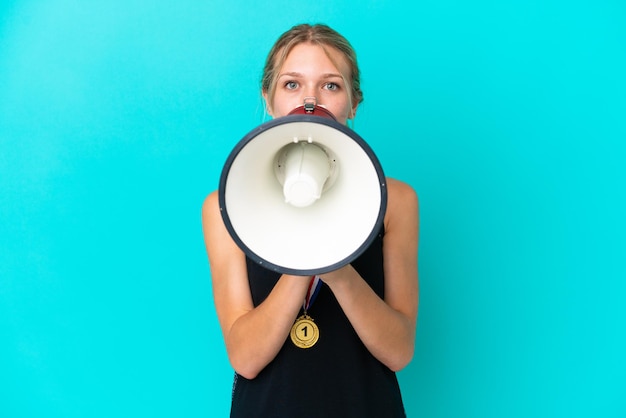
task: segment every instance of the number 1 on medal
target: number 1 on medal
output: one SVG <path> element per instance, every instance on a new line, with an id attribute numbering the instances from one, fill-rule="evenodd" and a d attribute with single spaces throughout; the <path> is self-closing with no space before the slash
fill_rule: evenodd
<path id="1" fill-rule="evenodd" d="M 290 333 L 291 339 L 296 346 L 300 348 L 310 348 L 317 343 L 319 336 L 319 330 L 312 318 L 305 314 L 298 318 L 293 325 Z"/>

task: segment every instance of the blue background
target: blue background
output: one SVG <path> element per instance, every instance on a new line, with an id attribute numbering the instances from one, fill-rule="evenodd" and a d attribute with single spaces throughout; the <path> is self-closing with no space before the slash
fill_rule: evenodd
<path id="1" fill-rule="evenodd" d="M 359 53 L 365 96 L 354 127 L 375 149 L 387 174 L 412 184 L 421 199 L 421 299 L 415 359 L 399 376 L 409 417 L 626 417 L 626 313 L 625 224 L 626 6 L 621 0 L 397 1 L 376 0 L 297 2 L 106 0 L 4 0 L 0 12 L 0 417 L 227 417 L 232 377 L 212 303 L 210 275 L 201 232 L 200 208 L 205 195 L 215 188 L 224 161 L 236 142 L 265 118 L 258 88 L 263 59 L 278 35 L 297 22 L 325 22 L 345 34 Z"/>

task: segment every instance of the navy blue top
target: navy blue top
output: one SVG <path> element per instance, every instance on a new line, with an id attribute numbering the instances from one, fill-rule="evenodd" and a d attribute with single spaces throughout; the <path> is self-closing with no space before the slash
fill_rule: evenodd
<path id="1" fill-rule="evenodd" d="M 328 286 L 324 283 L 308 313 L 319 327 L 319 339 L 313 347 L 306 349 L 297 348 L 288 337 L 275 359 L 262 370 L 255 379 L 250 380 L 236 374 L 233 386 L 231 417 L 236 418 L 291 418 L 295 417 L 306 418 L 367 418 L 406 417 L 395 373 L 372 356 L 358 337 Z M 369 248 L 351 264 L 379 296 L 384 298 L 384 280 L 381 231 Z M 280 276 L 248 259 L 247 263 L 249 279 L 254 305 L 259 305 L 270 293 Z"/>

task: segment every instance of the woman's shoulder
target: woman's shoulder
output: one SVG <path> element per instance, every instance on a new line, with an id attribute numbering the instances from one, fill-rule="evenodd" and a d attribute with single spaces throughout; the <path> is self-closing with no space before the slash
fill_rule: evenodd
<path id="1" fill-rule="evenodd" d="M 388 194 L 389 199 L 412 199 L 417 200 L 417 194 L 413 187 L 407 183 L 393 178 L 386 178 Z"/>
<path id="2" fill-rule="evenodd" d="M 387 178 L 387 190 L 388 192 L 386 218 L 385 226 L 389 227 L 389 220 L 392 218 L 404 218 L 409 217 L 418 219 L 419 205 L 417 193 L 411 185 L 399 180 L 391 178 Z"/>
<path id="3" fill-rule="evenodd" d="M 210 192 L 205 198 L 202 205 L 202 210 L 204 214 L 207 210 L 209 211 L 213 210 L 217 207 L 219 207 L 219 201 L 218 190 L 217 190 Z"/>
<path id="4" fill-rule="evenodd" d="M 203 202 L 201 211 L 203 224 L 205 224 L 205 226 L 212 225 L 216 223 L 221 223 L 221 217 L 219 205 L 219 196 L 217 190 L 208 194 L 205 198 Z"/>
<path id="5" fill-rule="evenodd" d="M 218 190 L 215 190 L 211 192 L 206 196 L 204 201 L 204 205 L 209 204 L 213 204 L 217 203 L 218 199 Z"/>

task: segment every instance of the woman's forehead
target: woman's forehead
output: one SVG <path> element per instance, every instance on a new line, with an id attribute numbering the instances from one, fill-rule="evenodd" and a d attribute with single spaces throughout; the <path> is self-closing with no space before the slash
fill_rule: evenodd
<path id="1" fill-rule="evenodd" d="M 321 68 L 326 67 L 330 75 L 333 69 L 344 76 L 349 76 L 351 72 L 349 63 L 344 54 L 333 46 L 308 42 L 295 44 L 286 55 L 278 73 L 288 72 L 292 72 L 292 67 L 305 66 L 315 66 Z"/>

